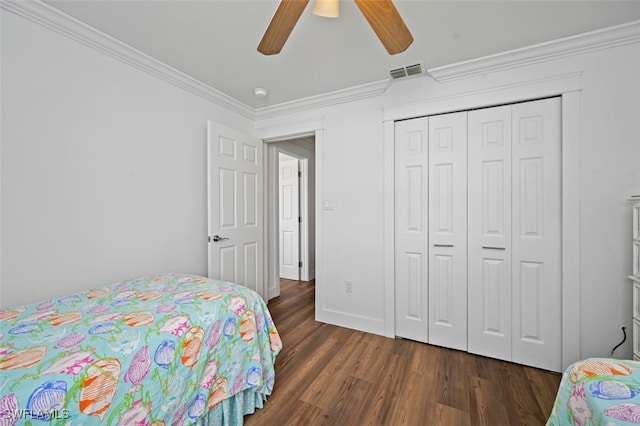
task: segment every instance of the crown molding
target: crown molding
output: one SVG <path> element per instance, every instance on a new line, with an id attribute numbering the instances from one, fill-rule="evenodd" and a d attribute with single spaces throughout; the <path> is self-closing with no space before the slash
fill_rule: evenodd
<path id="1" fill-rule="evenodd" d="M 367 98 L 378 96 L 384 93 L 391 84 L 391 80 L 387 79 L 365 84 L 314 96 L 257 109 L 255 111 L 255 119 L 258 120 L 270 118 L 281 115 L 304 111 Z"/>
<path id="2" fill-rule="evenodd" d="M 442 83 L 467 78 L 534 64 L 556 59 L 634 43 L 640 42 L 640 20 L 602 29 L 529 46 L 479 58 L 434 68 L 428 69 L 427 73 L 437 81 Z"/>
<path id="3" fill-rule="evenodd" d="M 580 81 L 583 71 L 545 76 L 540 78 L 523 80 L 513 83 L 492 85 L 481 89 L 461 92 L 437 97 L 433 97 L 428 100 L 414 103 L 387 107 L 383 109 L 383 121 L 393 121 L 478 108 L 482 108 L 546 97 L 559 96 L 566 93 L 577 92 L 582 90 Z M 494 78 L 493 83 L 500 81 Z"/>
<path id="4" fill-rule="evenodd" d="M 254 110 L 247 105 L 233 98 L 138 50 L 38 0 L 22 0 L 18 1 L 6 0 L 0 0 L 0 8 L 4 9 L 81 43 L 91 48 L 127 64 L 220 106 L 235 112 L 250 119 L 254 119 Z"/>
<path id="5" fill-rule="evenodd" d="M 78 20 L 39 0 L 0 0 L 0 8 L 6 10 L 74 40 L 180 88 L 250 119 L 256 120 L 338 104 L 380 95 L 389 87 L 390 79 L 353 87 L 258 109 L 253 108 L 198 80 Z"/>

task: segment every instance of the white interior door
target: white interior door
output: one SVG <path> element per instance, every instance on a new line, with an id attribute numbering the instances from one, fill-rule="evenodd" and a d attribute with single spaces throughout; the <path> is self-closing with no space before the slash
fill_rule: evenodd
<path id="1" fill-rule="evenodd" d="M 468 351 L 474 353 L 555 371 L 562 371 L 561 358 L 561 152 L 560 99 L 549 99 L 469 112 L 469 276 L 468 280 L 469 308 Z"/>
<path id="2" fill-rule="evenodd" d="M 499 359 L 511 360 L 511 309 L 512 305 L 511 282 L 511 105 L 472 111 L 468 113 L 468 272 L 468 352 Z"/>
<path id="3" fill-rule="evenodd" d="M 300 280 L 300 268 L 299 264 L 300 256 L 300 234 L 299 230 L 300 226 L 299 191 L 299 160 L 280 152 L 279 157 L 279 219 L 280 277 L 293 280 Z"/>
<path id="4" fill-rule="evenodd" d="M 427 197 L 428 193 L 428 147 L 427 118 L 395 122 L 395 289 L 395 332 L 397 336 L 428 343 L 428 225 L 427 221 L 428 211 Z"/>
<path id="5" fill-rule="evenodd" d="M 513 274 L 512 278 L 513 304 L 513 336 L 512 357 L 514 362 L 554 371 L 562 371 L 561 350 L 561 256 L 562 251 L 561 230 L 561 153 L 560 98 L 552 98 L 543 100 L 512 105 L 512 136 L 513 181 L 512 226 Z"/>
<path id="6" fill-rule="evenodd" d="M 208 273 L 210 277 L 240 284 L 255 290 L 265 299 L 266 294 L 263 288 L 263 253 L 262 142 L 247 134 L 214 122 L 208 121 L 208 230 L 209 234 Z"/>
<path id="7" fill-rule="evenodd" d="M 434 116 L 428 118 L 429 138 L 428 168 L 429 172 L 429 255 L 428 259 L 429 293 L 429 343 L 461 350 L 467 350 L 467 112 L 460 112 Z"/>

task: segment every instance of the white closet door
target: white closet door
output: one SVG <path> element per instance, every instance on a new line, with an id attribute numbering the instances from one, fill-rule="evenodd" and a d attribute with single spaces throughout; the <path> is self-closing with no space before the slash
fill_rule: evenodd
<path id="1" fill-rule="evenodd" d="M 428 259 L 429 281 L 429 343 L 462 350 L 467 350 L 467 159 L 467 112 L 460 112 L 429 117 L 428 121 L 429 135 L 429 255 Z"/>
<path id="2" fill-rule="evenodd" d="M 468 112 L 468 260 L 468 352 L 511 361 L 511 307 L 512 303 L 511 284 L 511 106 L 505 106 L 472 111 Z"/>
<path id="3" fill-rule="evenodd" d="M 420 118 L 395 123 L 395 244 L 395 331 L 397 336 L 427 343 L 428 335 L 428 295 L 427 252 L 428 234 L 427 220 L 428 210 L 427 197 L 428 155 L 427 132 L 427 118 Z"/>
<path id="4" fill-rule="evenodd" d="M 539 101 L 517 104 L 512 107 L 513 132 L 512 137 L 513 181 L 512 227 L 513 231 L 512 246 L 513 270 L 513 340 L 512 357 L 514 362 L 561 372 L 561 158 L 560 98 L 553 98 Z"/>

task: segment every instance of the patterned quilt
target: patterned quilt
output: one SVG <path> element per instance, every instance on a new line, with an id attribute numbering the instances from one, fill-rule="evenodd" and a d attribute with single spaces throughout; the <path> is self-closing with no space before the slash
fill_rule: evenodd
<path id="1" fill-rule="evenodd" d="M 547 426 L 574 425 L 596 425 L 609 426 L 636 425 L 640 424 L 640 362 L 605 358 L 590 358 L 573 364 L 564 372 L 554 406 L 550 417 Z"/>
<path id="2" fill-rule="evenodd" d="M 72 425 L 102 424 L 111 425 L 192 425 L 220 401 L 250 388 L 265 396 L 271 394 L 275 378 L 274 361 L 282 346 L 281 341 L 265 304 L 258 294 L 243 286 L 199 277 L 177 274 L 163 274 L 128 280 L 108 286 L 37 304 L 0 309 L 0 426 L 44 423 Z"/>

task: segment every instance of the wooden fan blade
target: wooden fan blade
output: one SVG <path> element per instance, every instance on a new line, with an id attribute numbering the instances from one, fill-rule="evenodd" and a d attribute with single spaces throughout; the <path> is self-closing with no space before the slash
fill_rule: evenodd
<path id="1" fill-rule="evenodd" d="M 304 10 L 310 0 L 281 0 L 281 1 L 262 38 L 257 50 L 265 55 L 269 55 L 278 54 L 281 50 Z"/>
<path id="2" fill-rule="evenodd" d="M 389 54 L 393 55 L 404 51 L 410 46 L 414 39 L 399 13 L 391 0 L 355 0 L 355 2 L 386 49 Z"/>

